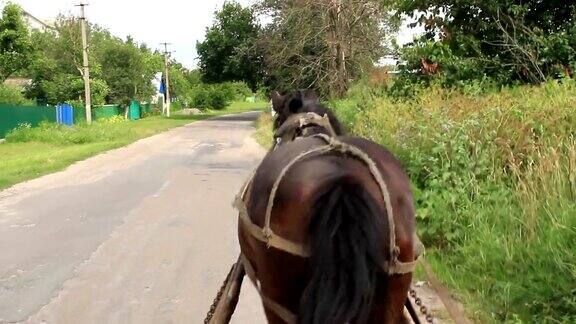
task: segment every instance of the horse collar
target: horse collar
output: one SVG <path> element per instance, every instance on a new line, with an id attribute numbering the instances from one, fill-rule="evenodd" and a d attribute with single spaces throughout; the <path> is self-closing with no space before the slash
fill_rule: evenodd
<path id="1" fill-rule="evenodd" d="M 277 144 L 282 141 L 288 140 L 291 141 L 298 137 L 296 132 L 299 130 L 304 132 L 305 129 L 311 126 L 316 126 L 324 128 L 326 131 L 328 136 L 332 137 L 337 135 L 329 120 L 328 116 L 325 114 L 322 116 L 313 112 L 308 112 L 304 113 L 300 113 L 292 115 L 277 129 L 274 135 Z"/>

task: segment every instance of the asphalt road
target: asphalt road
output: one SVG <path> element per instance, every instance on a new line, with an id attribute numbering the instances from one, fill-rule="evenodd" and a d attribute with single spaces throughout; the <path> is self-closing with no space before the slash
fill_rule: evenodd
<path id="1" fill-rule="evenodd" d="M 0 192 L 0 322 L 59 323 L 202 323 L 207 310 L 239 251 L 236 232 L 237 216 L 231 205 L 232 199 L 245 179 L 265 153 L 251 137 L 254 112 L 195 123 L 149 138 L 76 164 L 64 171 L 37 179 Z M 234 323 L 264 323 L 260 300 L 246 279 L 240 302 Z"/>

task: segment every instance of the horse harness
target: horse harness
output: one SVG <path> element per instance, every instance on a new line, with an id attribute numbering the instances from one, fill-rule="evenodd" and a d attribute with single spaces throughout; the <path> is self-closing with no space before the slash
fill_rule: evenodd
<path id="1" fill-rule="evenodd" d="M 295 128 L 304 129 L 310 126 L 319 126 L 325 128 L 331 136 L 324 134 L 317 134 L 309 137 L 322 139 L 325 144 L 308 150 L 297 155 L 282 169 L 271 190 L 266 210 L 264 226 L 260 227 L 251 220 L 244 200 L 249 187 L 253 180 L 255 171 L 250 177 L 236 198 L 233 205 L 238 211 L 242 226 L 255 238 L 270 247 L 301 257 L 310 257 L 310 251 L 307 245 L 291 241 L 275 234 L 271 227 L 271 218 L 275 199 L 279 186 L 289 170 L 298 162 L 312 156 L 318 156 L 331 153 L 335 153 L 354 158 L 362 162 L 368 167 L 371 174 L 378 185 L 385 204 L 388 220 L 390 243 L 390 260 L 385 261 L 381 268 L 389 275 L 401 275 L 410 273 L 414 271 L 418 258 L 423 251 L 423 246 L 416 235 L 414 242 L 415 261 L 403 262 L 399 260 L 400 250 L 396 243 L 396 239 L 394 217 L 389 190 L 385 181 L 375 162 L 366 153 L 356 146 L 345 143 L 337 139 L 326 115 L 322 117 L 314 113 L 304 113 L 291 116 L 276 132 L 275 137 L 282 140 L 293 139 L 296 134 Z M 264 304 L 278 316 L 288 324 L 297 323 L 297 316 L 283 306 L 263 294 L 254 267 L 244 254 L 241 254 L 241 260 L 249 277 L 257 289 Z"/>
<path id="2" fill-rule="evenodd" d="M 335 137 L 336 133 L 333 128 L 327 115 L 321 116 L 315 113 L 310 112 L 308 113 L 303 113 L 291 115 L 277 130 L 274 135 L 277 141 L 276 145 L 281 141 L 290 141 L 299 136 L 308 137 L 310 128 L 315 126 L 324 128 L 330 137 Z"/>

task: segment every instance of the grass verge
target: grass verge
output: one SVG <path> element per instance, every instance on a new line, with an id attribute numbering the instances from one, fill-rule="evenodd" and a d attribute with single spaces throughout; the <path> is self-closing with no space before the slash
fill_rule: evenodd
<path id="1" fill-rule="evenodd" d="M 271 148 L 273 141 L 273 120 L 271 114 L 267 112 L 260 114 L 258 119 L 255 123 L 256 131 L 253 136 L 258 143 L 263 147 L 267 149 Z"/>
<path id="2" fill-rule="evenodd" d="M 0 144 L 0 190 L 9 187 L 17 183 L 39 177 L 43 175 L 61 170 L 75 162 L 85 159 L 105 151 L 121 147 L 143 138 L 196 121 L 227 114 L 231 114 L 264 109 L 268 104 L 264 102 L 254 103 L 234 102 L 227 109 L 219 111 L 209 111 L 201 115 L 190 116 L 178 115 L 168 118 L 157 116 L 153 116 L 136 121 L 127 121 L 117 118 L 95 122 L 91 125 L 77 125 L 70 128 L 53 124 L 44 124 L 36 128 L 21 127 L 8 135 L 5 143 Z"/>
<path id="3" fill-rule="evenodd" d="M 399 100 L 382 96 L 371 98 L 349 98 L 336 106 L 343 121 L 356 134 L 373 140 L 390 149 L 402 162 L 414 183 L 419 233 L 428 248 L 427 258 L 441 280 L 459 294 L 471 316 L 480 322 L 503 322 L 576 323 L 576 191 L 576 82 L 569 79 L 535 87 L 515 87 L 484 94 L 469 94 L 432 87 L 424 89 L 412 99 Z"/>
<path id="4" fill-rule="evenodd" d="M 437 276 L 453 291 L 466 307 L 469 317 L 482 323 L 576 323 L 576 176 L 576 80 L 550 81 L 538 87 L 515 87 L 496 92 L 472 94 L 432 87 L 423 89 L 414 98 L 401 100 L 380 94 L 375 96 L 351 94 L 348 98 L 330 104 L 353 134 L 374 140 L 391 150 L 400 160 L 412 179 L 417 207 L 418 231 L 428 249 L 426 257 Z M 271 129 L 268 117 L 262 116 L 256 137 L 262 144 L 270 143 Z"/>

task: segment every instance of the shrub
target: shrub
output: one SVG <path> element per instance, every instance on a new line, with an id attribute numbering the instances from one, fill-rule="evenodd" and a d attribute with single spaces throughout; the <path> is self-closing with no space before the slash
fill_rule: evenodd
<path id="1" fill-rule="evenodd" d="M 183 109 L 183 104 L 180 100 L 176 100 L 171 103 L 171 111 L 175 112 Z"/>
<path id="2" fill-rule="evenodd" d="M 189 101 L 194 108 L 207 109 L 220 110 L 225 108 L 233 99 L 233 92 L 230 87 L 219 84 L 211 85 L 203 84 L 194 88 L 194 89 L 190 95 Z"/>
<path id="3" fill-rule="evenodd" d="M 244 82 L 226 82 L 218 85 L 219 90 L 223 93 L 227 101 L 244 101 L 246 97 L 252 96 L 252 92 L 248 85 Z"/>
<path id="4" fill-rule="evenodd" d="M 400 100 L 387 96 L 375 97 L 372 102 L 362 99 L 364 91 L 356 92 L 346 100 L 337 102 L 338 112 L 357 135 L 370 138 L 389 148 L 401 161 L 413 181 L 417 208 L 418 229 L 432 256 L 439 261 L 440 276 L 471 298 L 466 301 L 481 305 L 483 321 L 489 316 L 495 322 L 519 320 L 541 322 L 574 322 L 576 312 L 576 291 L 574 287 L 576 261 L 573 248 L 576 243 L 576 130 L 576 80 L 549 81 L 538 87 L 522 86 L 480 93 L 444 89 L 440 86 L 415 89 L 412 98 Z M 354 107 L 357 114 L 341 112 Z M 369 106 L 360 106 L 357 102 L 366 102 Z"/>
<path id="5" fill-rule="evenodd" d="M 33 103 L 29 100 L 24 97 L 21 90 L 16 87 L 0 84 L 0 104 L 23 105 L 32 105 Z"/>
<path id="6" fill-rule="evenodd" d="M 48 79 L 36 82 L 39 84 L 33 84 L 27 88 L 27 96 L 39 98 L 52 105 L 55 105 L 62 102 L 67 102 L 76 101 L 84 97 L 85 92 L 84 81 L 81 76 L 73 74 L 58 74 L 52 79 Z M 106 97 L 110 91 L 110 87 L 102 79 L 91 78 L 91 100 L 92 105 L 102 105 L 106 103 Z"/>
<path id="7" fill-rule="evenodd" d="M 216 110 L 221 110 L 225 108 L 230 102 L 231 101 L 224 91 L 217 86 L 213 86 L 211 90 L 210 104 L 208 108 Z"/>

